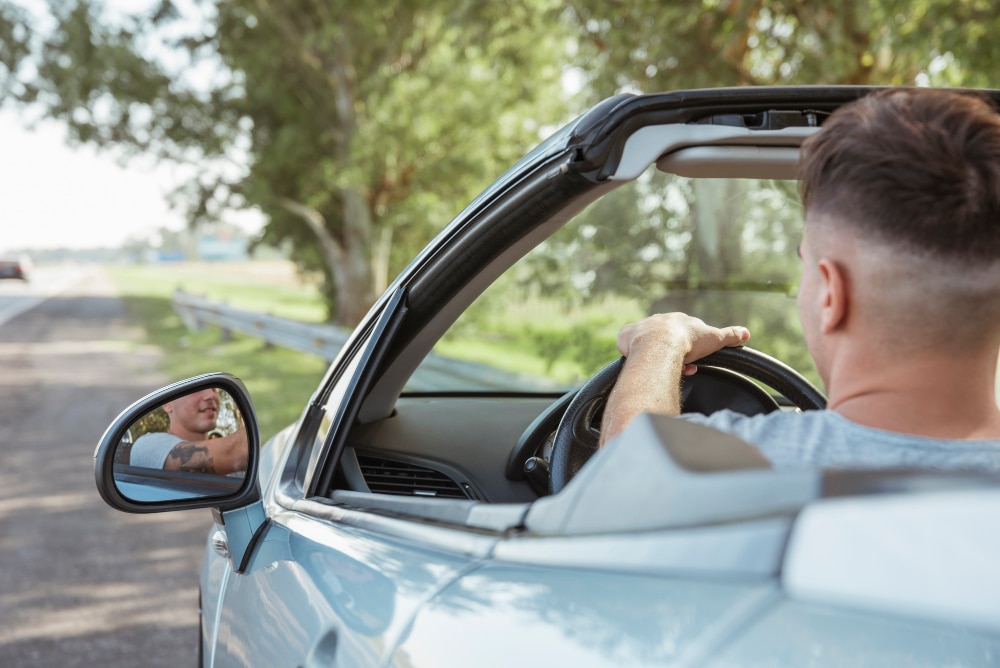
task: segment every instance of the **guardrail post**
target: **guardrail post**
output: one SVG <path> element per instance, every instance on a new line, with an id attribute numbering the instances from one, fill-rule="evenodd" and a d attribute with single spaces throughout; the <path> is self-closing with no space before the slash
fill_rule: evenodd
<path id="1" fill-rule="evenodd" d="M 225 343 L 232 341 L 233 337 L 233 333 L 231 328 L 228 325 L 220 323 L 221 341 Z M 223 301 L 220 308 L 229 310 L 228 304 Z"/>
<path id="2" fill-rule="evenodd" d="M 175 310 L 182 322 L 189 331 L 201 331 L 202 324 L 198 317 L 196 310 L 188 307 L 185 297 L 188 296 L 180 287 L 175 288 L 172 302 Z"/>

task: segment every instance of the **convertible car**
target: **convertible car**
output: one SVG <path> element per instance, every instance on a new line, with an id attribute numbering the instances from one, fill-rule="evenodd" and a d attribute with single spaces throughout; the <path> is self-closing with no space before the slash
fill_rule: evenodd
<path id="1" fill-rule="evenodd" d="M 802 218 L 795 179 L 799 145 L 839 106 L 870 92 L 860 87 L 721 89 L 612 97 L 550 136 L 472 202 L 403 271 L 354 333 L 295 422 L 262 445 L 251 399 L 239 379 L 218 372 L 173 384 L 136 402 L 109 427 L 94 456 L 97 487 L 110 506 L 139 513 L 213 507 L 201 580 L 201 659 L 204 666 L 383 666 L 397 668 L 468 666 L 975 666 L 1000 664 L 1000 491 L 997 476 L 905 470 L 774 471 L 752 446 L 682 419 L 643 415 L 607 447 L 596 451 L 603 401 L 617 374 L 616 329 L 648 313 L 681 310 L 716 324 L 746 324 L 754 332 L 754 348 L 729 349 L 704 360 L 684 385 L 684 411 L 809 411 L 826 404 L 796 322 L 795 297 Z M 246 477 L 228 487 L 171 488 L 115 459 L 132 425 L 159 405 L 211 386 L 231 393 L 250 442 Z"/>

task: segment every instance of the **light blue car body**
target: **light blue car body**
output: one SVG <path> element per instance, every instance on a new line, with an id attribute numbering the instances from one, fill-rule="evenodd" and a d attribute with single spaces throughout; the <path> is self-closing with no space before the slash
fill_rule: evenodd
<path id="1" fill-rule="evenodd" d="M 459 666 L 856 666 L 988 666 L 1000 659 L 1000 604 L 994 598 L 998 581 L 968 580 L 955 571 L 1000 555 L 1000 541 L 982 536 L 983 523 L 1000 510 L 1000 491 L 990 489 L 824 500 L 818 497 L 819 473 L 781 474 L 768 471 L 739 474 L 710 484 L 739 489 L 738 476 L 757 477 L 760 485 L 784 491 L 789 510 L 730 522 L 710 522 L 612 534 L 570 530 L 568 535 L 497 535 L 381 517 L 303 500 L 293 508 L 269 507 L 270 520 L 242 574 L 209 545 L 201 581 L 207 666 L 332 665 L 416 668 Z M 909 504 L 918 513 L 926 505 L 953 506 L 964 522 L 931 515 L 923 525 L 883 533 L 881 541 L 873 540 L 883 513 L 892 527 Z M 835 534 L 844 554 L 825 553 L 843 565 L 801 564 L 826 547 L 794 543 L 814 540 L 816 534 Z M 823 584 L 845 574 L 860 581 L 879 577 L 888 591 L 824 591 Z M 919 543 L 924 558 L 906 552 L 906 543 L 915 536 L 952 535 L 950 545 Z M 916 592 L 929 579 L 951 594 Z M 622 438 L 642 439 L 641 423 Z M 280 437 L 263 449 L 280 451 Z M 906 564 L 886 563 L 903 554 Z M 975 548 L 963 560 L 955 552 Z"/>

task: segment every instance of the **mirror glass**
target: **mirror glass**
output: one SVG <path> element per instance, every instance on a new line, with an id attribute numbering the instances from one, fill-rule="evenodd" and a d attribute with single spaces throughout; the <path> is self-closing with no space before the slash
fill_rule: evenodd
<path id="1" fill-rule="evenodd" d="M 180 397 L 154 409 L 131 424 L 115 450 L 114 479 L 119 492 L 133 501 L 146 502 L 169 501 L 191 498 L 223 497 L 235 494 L 243 485 L 248 459 L 248 443 L 243 418 L 231 395 L 221 389 L 209 387 Z"/>

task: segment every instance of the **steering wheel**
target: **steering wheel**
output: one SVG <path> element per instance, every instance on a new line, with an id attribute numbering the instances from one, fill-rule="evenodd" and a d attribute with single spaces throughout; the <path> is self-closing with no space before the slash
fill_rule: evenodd
<path id="1" fill-rule="evenodd" d="M 570 402 L 557 428 L 550 462 L 549 491 L 553 494 L 560 492 L 596 451 L 600 433 L 591 426 L 597 413 L 602 409 L 623 367 L 624 358 L 619 358 L 606 366 L 583 385 Z M 706 369 L 727 369 L 738 373 L 728 375 L 746 385 L 753 394 L 762 393 L 760 388 L 738 374 L 757 380 L 773 388 L 803 411 L 826 408 L 826 398 L 809 380 L 784 363 L 756 350 L 746 347 L 723 348 L 694 363 Z M 761 412 L 777 409 L 775 405 L 762 407 Z"/>

